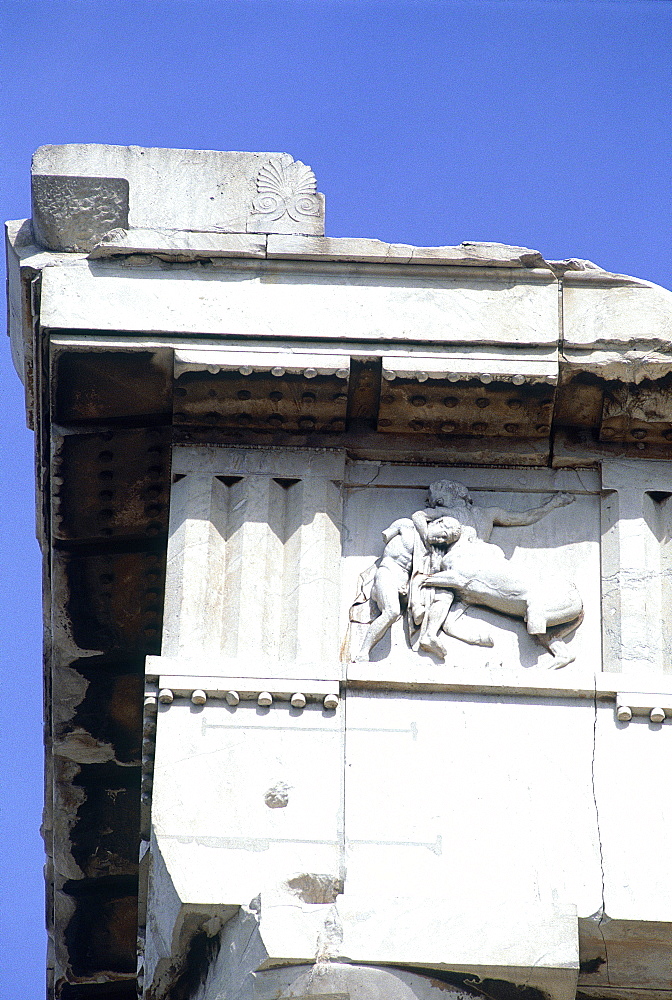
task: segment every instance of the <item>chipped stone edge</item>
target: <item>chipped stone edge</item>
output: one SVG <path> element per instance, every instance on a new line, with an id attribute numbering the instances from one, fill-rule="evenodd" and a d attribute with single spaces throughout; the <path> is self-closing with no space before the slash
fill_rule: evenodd
<path id="1" fill-rule="evenodd" d="M 634 277 L 608 272 L 592 262 L 574 258 L 558 261 L 546 261 L 538 251 L 503 244 L 465 241 L 458 246 L 420 247 L 403 244 L 392 244 L 369 238 L 336 238 L 323 236 L 264 234 L 222 234 L 200 231 L 154 230 L 117 230 L 110 231 L 89 253 L 89 260 L 142 254 L 176 262 L 221 258 L 252 258 L 272 260 L 294 260 L 335 263 L 387 264 L 450 267 L 473 269 L 513 269 L 526 272 L 549 272 L 554 279 L 563 278 L 566 282 L 579 284 L 596 283 L 648 286 L 653 283 Z"/>
<path id="2" fill-rule="evenodd" d="M 187 231 L 156 229 L 113 229 L 103 237 L 89 253 L 89 260 L 139 254 L 157 256 L 162 259 L 186 261 L 194 259 L 223 257 L 262 258 L 266 256 L 266 237 L 258 234 L 225 234 L 197 231 Z"/>
<path id="3" fill-rule="evenodd" d="M 166 262 L 183 263 L 231 258 L 304 261 L 308 262 L 407 265 L 460 268 L 476 276 L 479 270 L 512 270 L 562 280 L 567 284 L 589 284 L 622 285 L 657 288 L 662 286 L 641 278 L 609 272 L 591 262 L 574 259 L 547 262 L 538 251 L 503 244 L 465 241 L 458 246 L 420 247 L 403 244 L 391 244 L 369 238 L 338 238 L 318 236 L 207 232 L 198 230 L 115 229 L 106 234 L 89 253 L 48 251 L 24 235 L 30 228 L 30 220 L 18 220 L 6 223 L 8 244 L 24 266 L 30 266 L 37 270 L 47 266 L 113 258 L 121 259 L 138 256 L 155 257 Z"/>

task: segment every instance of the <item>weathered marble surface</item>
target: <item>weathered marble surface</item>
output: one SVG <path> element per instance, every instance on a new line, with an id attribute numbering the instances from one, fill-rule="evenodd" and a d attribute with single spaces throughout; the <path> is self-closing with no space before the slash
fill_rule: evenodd
<path id="1" fill-rule="evenodd" d="M 310 259 L 334 261 L 343 260 L 370 262 L 390 262 L 426 264 L 448 264 L 464 266 L 527 267 L 548 267 L 540 252 L 524 248 L 484 242 L 465 242 L 457 246 L 432 247 L 426 248 L 400 244 L 388 244 L 374 239 L 322 238 L 270 236 L 268 242 L 268 258 Z"/>
<path id="2" fill-rule="evenodd" d="M 468 972 L 538 986 L 552 997 L 568 998 L 577 978 L 577 923 L 568 900 L 577 899 L 584 914 L 599 906 L 601 887 L 594 804 L 589 779 L 594 720 L 591 703 L 546 706 L 543 713 L 514 698 L 497 701 L 460 695 L 377 695 L 349 694 L 345 745 L 339 717 L 275 707 L 260 713 L 254 705 L 232 709 L 220 704 L 195 709 L 185 700 L 159 710 L 153 805 L 152 873 L 150 877 L 147 972 L 154 979 L 191 920 L 226 922 L 236 902 L 244 908 L 224 930 L 222 963 L 213 963 L 211 992 L 260 969 L 289 962 L 383 962 Z M 244 939 L 255 943 L 240 966 L 226 957 L 240 919 L 248 926 Z M 269 792 L 281 784 L 286 792 L 280 807 L 269 807 Z M 497 815 L 497 837 L 482 812 L 484 800 Z M 342 787 L 342 760 L 348 762 Z"/>
<path id="3" fill-rule="evenodd" d="M 447 378 L 453 382 L 477 378 L 488 384 L 494 380 L 516 384 L 529 383 L 545 383 L 551 385 L 557 382 L 559 363 L 557 347 L 527 348 L 521 345 L 516 346 L 515 352 L 507 352 L 505 348 L 483 345 L 475 345 L 471 351 L 454 350 L 449 354 L 424 354 L 417 350 L 385 353 L 382 360 L 382 378 L 389 382 L 399 378 L 415 378 L 421 381 Z"/>
<path id="4" fill-rule="evenodd" d="M 297 449 L 255 450 L 176 448 L 173 472 L 181 475 L 172 492 L 162 655 L 193 658 L 202 655 L 237 661 L 238 676 L 251 669 L 255 676 L 271 676 L 284 669 L 287 676 L 310 677 L 338 658 L 338 608 L 341 541 L 341 495 L 333 479 L 343 479 L 343 453 L 317 454 L 307 461 Z"/>
<path id="5" fill-rule="evenodd" d="M 569 489 L 576 500 L 528 526 L 500 529 L 499 542 L 513 558 L 568 568 L 579 579 L 588 614 L 576 637 L 578 660 L 557 690 L 535 679 L 537 655 L 525 660 L 524 633 L 498 639 L 499 663 L 487 667 L 461 656 L 446 667 L 408 651 L 402 636 L 380 660 L 349 671 L 344 701 L 328 719 L 316 701 L 296 710 L 287 703 L 291 681 L 267 710 L 250 700 L 226 704 L 226 678 L 200 676 L 218 660 L 211 652 L 192 659 L 157 659 L 147 668 L 160 684 L 174 684 L 173 704 L 159 708 L 153 812 L 147 963 L 148 977 L 161 984 L 174 940 L 197 926 L 221 935 L 221 948 L 198 995 L 207 1000 L 226 994 L 246 1000 L 297 982 L 297 972 L 270 971 L 278 965 L 314 962 L 305 987 L 308 994 L 347 963 L 388 963 L 456 971 L 536 987 L 557 1000 L 570 1000 L 577 986 L 579 932 L 586 961 L 602 961 L 601 920 L 612 937 L 604 960 L 626 991 L 643 978 L 628 957 L 628 939 L 653 955 L 646 981 L 653 990 L 661 985 L 664 938 L 654 929 L 670 925 L 669 886 L 658 865 L 667 830 L 656 797 L 666 760 L 654 740 L 669 742 L 671 729 L 648 718 L 653 704 L 672 705 L 669 685 L 631 659 L 620 683 L 600 672 L 601 476 L 595 471 L 462 469 L 449 472 L 466 483 L 479 501 L 522 510 Z M 338 470 L 345 483 L 343 604 L 365 554 L 378 547 L 377 535 L 407 503 L 409 513 L 421 506 L 427 485 L 446 470 L 355 461 Z M 187 448 L 174 452 L 179 487 L 197 467 L 209 484 L 221 472 L 258 475 L 267 469 L 269 452 Z M 282 469 L 288 476 L 306 473 L 300 451 L 283 452 Z M 632 483 L 630 467 L 603 470 L 604 485 Z M 333 472 L 336 455 L 313 456 L 313 473 Z M 191 686 L 208 688 L 203 709 L 189 702 Z M 636 489 L 658 481 L 645 463 Z M 631 721 L 618 721 L 615 706 L 632 704 Z M 229 949 L 246 940 L 245 958 L 231 961 Z M 181 677 L 161 673 L 171 662 L 185 672 Z M 634 808 L 624 805 L 622 775 Z M 617 559 L 627 559 L 631 548 L 622 544 Z M 217 788 L 217 804 L 207 801 L 210 788 Z M 273 683 L 259 677 L 256 689 Z"/>
<path id="6" fill-rule="evenodd" d="M 358 893 L 375 895 L 384 891 L 393 870 L 395 890 L 405 897 L 419 892 L 450 898 L 458 912 L 471 912 L 475 895 L 510 907 L 512 914 L 539 901 L 550 906 L 553 901 L 576 904 L 579 914 L 592 914 L 601 904 L 601 877 L 595 809 L 590 782 L 594 718 L 593 706 L 583 701 L 527 703 L 524 699 L 453 694 L 428 696 L 361 693 L 348 694 L 346 750 L 350 764 L 346 777 L 348 885 Z M 497 815 L 497 833 L 487 818 Z"/>
<path id="7" fill-rule="evenodd" d="M 225 982 L 226 996 L 236 1000 L 264 1000 L 270 995 L 282 1000 L 289 997 L 312 996 L 342 1000 L 349 997 L 353 1000 L 468 1000 L 470 994 L 448 984 L 406 971 L 388 968 L 364 967 L 340 963 L 324 963 L 318 966 L 293 966 L 288 968 L 270 969 L 257 973 L 249 973 L 242 963 L 232 971 L 226 968 L 220 957 L 212 974 L 196 995 L 194 1000 L 214 1000 L 220 995 L 221 983 Z M 248 929 L 241 920 L 240 927 L 228 926 L 225 931 L 224 943 L 233 951 L 236 943 Z M 225 975 L 223 979 L 216 974 L 220 971 Z"/>
<path id="8" fill-rule="evenodd" d="M 607 937 L 610 985 L 665 987 L 664 955 L 670 918 L 668 888 L 658 862 L 667 835 L 656 797 L 667 761 L 664 753 L 651 757 L 652 732 L 645 720 L 624 730 L 608 705 L 596 710 L 590 702 L 538 702 L 535 708 L 522 698 L 349 693 L 345 742 L 338 723 L 329 737 L 324 722 L 306 724 L 307 714 L 272 708 L 264 719 L 241 718 L 240 712 L 221 705 L 196 709 L 182 702 L 160 710 L 154 800 L 153 874 L 150 879 L 147 972 L 160 983 L 162 966 L 189 940 L 189 928 L 206 927 L 215 938 L 224 924 L 221 947 L 199 995 L 208 1000 L 222 992 L 246 1000 L 293 982 L 298 970 L 266 971 L 278 964 L 308 962 L 306 992 L 325 992 L 318 984 L 342 982 L 339 962 L 387 962 L 464 972 L 537 987 L 558 1000 L 573 996 L 578 972 L 577 925 L 570 901 L 578 905 L 584 955 L 593 960 Z M 652 956 L 645 978 L 629 956 L 627 940 L 635 941 Z M 593 942 L 591 914 L 601 914 L 602 900 L 610 918 Z M 341 855 L 340 808 L 341 795 L 345 806 L 345 856 Z M 343 752 L 347 760 L 344 789 L 336 792 Z M 333 844 L 318 844 L 324 822 Z M 311 761 L 300 744 L 311 739 Z M 237 894 L 243 908 L 233 917 Z M 657 731 L 669 743 L 670 730 Z"/>
<path id="9" fill-rule="evenodd" d="M 221 154 L 71 146 L 37 153 L 36 209 L 34 222 L 9 226 L 10 324 L 14 356 L 40 428 L 49 410 L 59 428 L 38 438 L 38 464 L 53 473 L 53 490 L 46 484 L 39 532 L 50 552 L 50 688 L 55 694 L 45 832 L 54 897 L 55 972 L 76 991 L 126 989 L 134 970 L 136 838 L 141 831 L 140 931 L 146 915 L 146 991 L 155 1000 L 208 938 L 209 974 L 189 992 L 204 1000 L 339 994 L 421 1000 L 458 987 L 371 965 L 383 962 L 479 979 L 464 989 L 502 997 L 523 984 L 559 1000 L 574 996 L 580 935 L 581 992 L 605 1000 L 669 1000 L 670 883 L 662 858 L 670 835 L 665 796 L 672 714 L 669 440 L 670 293 L 637 279 L 608 274 L 584 261 L 547 261 L 530 249 L 489 244 L 420 248 L 322 236 L 322 201 L 309 168 L 279 154 Z M 449 663 L 409 651 L 402 630 L 373 663 L 348 664 L 342 646 L 357 573 L 380 552 L 380 528 L 419 507 L 429 481 L 460 477 L 483 499 L 522 510 L 566 490 L 577 499 L 539 524 L 494 538 L 519 565 L 550 567 L 578 580 L 587 616 L 573 640 L 577 664 L 547 672 L 521 624 L 492 613 L 496 657 L 462 645 Z M 337 398 L 339 433 L 310 438 L 298 424 L 274 440 L 267 400 L 290 380 L 323 386 L 324 425 Z M 145 649 L 158 646 L 171 420 L 175 439 L 207 441 L 203 449 L 174 449 L 173 517 L 164 654 L 147 662 L 147 710 L 140 747 L 138 666 Z M 226 420 L 270 365 L 269 381 L 255 394 L 259 420 L 244 431 Z M 75 242 L 61 240 L 79 201 L 101 201 Z M 35 239 L 57 246 L 95 246 L 91 253 L 47 252 Z M 282 404 L 300 410 L 304 384 Z M 134 777 L 141 777 L 142 813 L 137 819 Z M 101 952 L 79 977 L 93 941 Z"/>
<path id="10" fill-rule="evenodd" d="M 333 884 L 332 894 L 343 886 L 343 710 L 327 711 L 315 704 L 300 710 L 279 702 L 266 710 L 249 701 L 234 708 L 221 701 L 196 708 L 187 699 L 159 708 L 152 804 L 152 873 L 149 879 L 148 912 L 168 923 L 169 934 L 158 934 L 149 926 L 148 937 L 152 939 L 148 973 L 150 980 L 161 957 L 171 961 L 171 942 L 191 912 L 231 915 L 230 908 L 245 905 L 261 892 L 280 888 L 302 873 L 327 877 Z M 270 807 L 269 792 L 281 784 L 286 792 L 285 806 Z"/>
<path id="11" fill-rule="evenodd" d="M 35 238 L 40 245 L 56 251 L 79 252 L 88 250 L 111 229 L 128 226 L 129 188 L 127 178 L 86 176 L 52 176 L 32 173 L 32 221 Z"/>
<path id="12" fill-rule="evenodd" d="M 324 196 L 315 192 L 315 179 L 312 171 L 286 153 L 264 153 L 185 150 L 92 144 L 41 146 L 33 156 L 32 176 L 111 179 L 110 188 L 121 178 L 128 184 L 128 222 L 115 221 L 104 230 L 92 231 L 89 249 L 110 229 L 121 227 L 231 233 L 303 233 L 320 236 L 324 233 Z M 36 190 L 37 207 L 42 215 L 58 216 L 59 205 L 40 201 L 40 192 Z M 270 169 L 275 176 L 266 177 L 262 172 Z M 39 231 L 47 236 L 43 225 Z"/>
<path id="13" fill-rule="evenodd" d="M 267 996 L 284 997 L 314 996 L 344 1000 L 348 997 L 370 997 L 374 1000 L 465 1000 L 473 995 L 467 984 L 463 990 L 438 978 L 393 968 L 324 961 L 312 966 L 294 966 L 244 974 L 242 969 L 236 968 L 234 975 L 225 976 L 226 996 L 236 1000 L 265 1000 Z M 543 991 L 554 1000 L 573 1000 L 575 992 L 576 972 L 574 968 L 550 968 L 555 956 L 549 954 L 547 963 L 539 967 L 527 966 L 520 974 L 521 983 Z M 195 996 L 195 1000 L 215 1000 L 223 995 L 216 971 L 225 964 L 220 959 L 208 980 Z M 234 927 L 226 927 L 225 944 L 236 941 Z M 463 973 L 468 984 L 469 970 L 465 968 L 458 971 Z M 499 970 L 492 966 L 493 979 Z M 523 933 L 528 929 L 521 926 L 517 930 Z"/>
<path id="14" fill-rule="evenodd" d="M 635 287 L 607 285 L 603 288 L 597 283 L 589 287 L 568 281 L 563 298 L 564 328 L 567 348 L 575 350 L 599 347 L 607 350 L 622 349 L 633 352 L 640 344 L 642 349 L 659 350 L 669 354 L 670 332 L 670 312 L 672 308 L 672 291 L 649 283 L 642 283 Z"/>
<path id="15" fill-rule="evenodd" d="M 116 228 L 106 232 L 103 238 L 96 244 L 88 255 L 89 259 L 142 254 L 150 255 L 169 260 L 193 260 L 223 257 L 257 258 L 266 256 L 266 240 L 264 236 L 251 234 L 198 232 L 170 229 L 130 229 Z"/>
<path id="16" fill-rule="evenodd" d="M 568 644 L 577 660 L 572 666 L 592 674 L 601 668 L 599 501 L 574 479 L 575 503 L 554 511 L 535 524 L 527 527 L 494 528 L 492 539 L 521 570 L 539 573 L 542 567 L 575 581 L 584 603 L 585 620 Z M 348 612 L 358 589 L 358 575 L 368 569 L 381 552 L 381 532 L 398 517 L 410 515 L 424 506 L 428 472 L 416 469 L 402 469 L 389 470 L 398 484 L 395 488 L 371 475 L 371 485 L 346 488 L 344 523 L 357 526 L 356 532 L 351 529 L 344 543 L 342 628 L 347 631 Z M 446 637 L 446 669 L 470 667 L 491 676 L 500 670 L 531 669 L 547 666 L 547 657 L 526 631 L 524 625 L 485 609 L 473 607 L 463 617 L 485 624 L 495 640 L 492 648 L 467 645 L 457 639 Z M 536 492 L 545 477 L 535 483 L 535 471 L 524 475 L 493 470 L 487 483 L 488 472 L 480 473 L 473 494 L 477 504 L 521 511 L 538 505 L 558 492 Z M 435 662 L 432 654 L 424 651 L 414 652 L 409 645 L 405 623 L 402 617 L 372 651 L 370 660 L 379 666 L 381 678 L 412 677 L 415 670 L 422 670 L 422 661 Z M 356 655 L 366 631 L 365 625 L 353 624 L 350 630 L 350 656 Z M 471 486 L 474 470 L 450 473 L 450 478 Z M 535 492 L 524 492 L 523 483 Z M 362 466 L 360 476 L 364 479 L 366 466 Z"/>
<path id="17" fill-rule="evenodd" d="M 602 571 L 604 598 L 604 646 L 610 669 L 638 674 L 643 677 L 672 672 L 672 635 L 670 623 L 672 603 L 672 553 L 670 547 L 670 528 L 672 524 L 672 510 L 670 503 L 671 478 L 668 465 L 653 462 L 611 459 L 602 461 L 602 476 L 605 493 L 603 507 Z"/>
<path id="18" fill-rule="evenodd" d="M 166 330 L 215 334 L 333 340 L 352 339 L 480 344 L 485 340 L 493 344 L 554 345 L 557 341 L 557 286 L 551 276 L 522 273 L 522 280 L 504 279 L 495 275 L 466 280 L 447 276 L 429 282 L 413 273 L 391 276 L 382 284 L 373 274 L 312 268 L 309 281 L 298 281 L 286 264 L 242 265 L 231 270 L 215 269 L 204 274 L 174 266 L 166 273 L 147 267 L 138 272 L 111 262 L 91 261 L 87 266 L 48 270 L 44 275 L 44 324 L 51 327 L 139 331 Z"/>
<path id="19" fill-rule="evenodd" d="M 293 350 L 279 351 L 263 344 L 265 348 L 252 351 L 240 351 L 233 349 L 205 350 L 176 350 L 174 357 L 174 373 L 177 378 L 186 372 L 205 370 L 215 373 L 222 371 L 233 371 L 243 375 L 258 371 L 266 372 L 279 369 L 279 374 L 301 374 L 311 378 L 318 374 L 323 375 L 335 375 L 346 380 L 349 374 L 348 358 L 342 354 L 315 353 Z"/>
<path id="20" fill-rule="evenodd" d="M 672 945 L 672 877 L 668 866 L 660 863 L 668 851 L 670 820 L 666 805 L 661 804 L 660 791 L 667 780 L 668 764 L 672 750 L 672 727 L 669 723 L 655 724 L 646 716 L 636 717 L 629 723 L 616 722 L 608 706 L 598 706 L 596 717 L 595 762 L 594 766 L 596 807 L 599 820 L 604 874 L 604 910 L 611 918 L 632 924 L 633 932 L 637 922 L 651 922 L 651 935 L 654 939 L 664 929 L 655 927 L 656 922 L 667 924 L 664 934 Z"/>
<path id="21" fill-rule="evenodd" d="M 222 702 L 195 707 L 186 699 L 159 708 L 152 808 L 153 834 L 181 899 L 186 903 L 244 903 L 260 892 L 274 888 L 301 871 L 324 874 L 342 880 L 342 761 L 343 755 L 342 712 L 308 704 L 302 711 L 278 702 L 266 710 L 248 701 L 233 708 Z M 269 808 L 264 796 L 279 781 L 289 789 L 286 809 Z"/>
<path id="22" fill-rule="evenodd" d="M 668 390 L 663 388 L 657 399 L 647 399 L 645 393 L 632 391 L 632 387 L 653 385 L 667 376 L 672 369 L 672 354 L 670 347 L 672 291 L 652 284 L 639 282 L 634 286 L 623 285 L 619 287 L 595 281 L 591 286 L 569 279 L 563 290 L 563 317 L 566 378 L 583 371 L 601 379 L 619 381 L 625 412 L 642 422 L 639 426 L 646 428 L 647 422 L 663 422 L 662 432 L 669 431 L 672 426 L 672 414 L 667 403 Z M 616 428 L 612 427 L 602 440 L 613 439 Z M 647 412 L 636 414 L 638 405 Z M 631 387 L 629 401 L 627 395 L 626 385 Z"/>

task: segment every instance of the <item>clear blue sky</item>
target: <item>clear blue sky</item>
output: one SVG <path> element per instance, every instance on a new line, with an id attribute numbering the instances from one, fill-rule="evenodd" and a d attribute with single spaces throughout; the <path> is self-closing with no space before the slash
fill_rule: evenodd
<path id="1" fill-rule="evenodd" d="M 485 239 L 533 247 L 551 258 L 576 256 L 671 287 L 670 192 L 672 149 L 672 2 L 661 0 L 103 0 L 4 0 L 0 13 L 3 131 L 0 196 L 5 220 L 29 216 L 29 157 L 39 144 L 77 142 L 288 152 L 312 166 L 327 200 L 327 233 L 433 246 Z M 34 535 L 32 435 L 25 430 L 22 393 L 5 345 L 0 353 L 3 411 L 1 430 L 3 585 L 1 730 L 3 734 L 3 945 L 2 997 L 43 998 L 44 956 L 41 843 L 38 836 L 41 806 L 41 656 L 40 567 Z"/>

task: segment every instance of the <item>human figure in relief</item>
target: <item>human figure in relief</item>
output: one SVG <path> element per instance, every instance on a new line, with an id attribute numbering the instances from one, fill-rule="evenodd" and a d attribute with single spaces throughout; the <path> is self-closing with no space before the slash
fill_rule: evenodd
<path id="1" fill-rule="evenodd" d="M 524 619 L 528 633 L 540 642 L 554 657 L 553 667 L 557 669 L 573 662 L 574 658 L 562 639 L 579 625 L 583 617 L 582 600 L 574 585 L 555 574 L 543 578 L 523 568 L 513 566 L 498 546 L 478 539 L 474 527 L 461 525 L 455 518 L 443 517 L 427 525 L 428 543 L 439 557 L 437 570 L 420 585 L 425 588 L 444 589 L 448 595 L 447 606 L 441 609 L 444 616 L 448 614 L 453 600 L 457 598 L 469 605 L 483 606 L 505 614 Z M 430 609 L 430 614 L 440 603 L 435 599 Z"/>
<path id="2" fill-rule="evenodd" d="M 427 576 L 439 570 L 441 555 L 429 539 L 429 525 L 443 518 L 453 518 L 460 526 L 471 528 L 475 538 L 488 542 L 494 526 L 523 526 L 535 523 L 552 510 L 572 502 L 574 498 L 567 493 L 559 493 L 540 506 L 526 511 L 514 512 L 497 507 L 482 507 L 475 505 L 469 491 L 461 484 L 446 479 L 430 484 L 426 509 L 414 513 L 412 518 L 399 518 L 383 532 L 385 548 L 372 581 L 371 596 L 381 614 L 370 623 L 356 660 L 368 660 L 371 651 L 402 613 L 402 603 L 408 603 L 409 622 L 412 627 L 421 625 L 420 647 L 444 659 L 446 650 L 439 638 L 440 630 L 466 642 L 483 646 L 492 645 L 492 638 L 471 622 L 459 621 L 464 605 L 454 605 L 453 595 L 445 587 L 423 586 Z"/>

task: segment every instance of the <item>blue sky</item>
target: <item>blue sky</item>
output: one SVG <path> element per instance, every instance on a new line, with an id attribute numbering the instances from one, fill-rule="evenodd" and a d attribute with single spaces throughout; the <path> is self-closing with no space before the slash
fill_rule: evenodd
<path id="1" fill-rule="evenodd" d="M 576 256 L 671 287 L 670 190 L 672 151 L 672 2 L 665 0 L 117 0 L 4 0 L 0 14 L 3 144 L 0 197 L 5 220 L 29 216 L 29 158 L 39 144 L 77 142 L 288 152 L 312 166 L 327 200 L 327 235 L 372 237 L 427 246 L 485 239 L 533 247 L 551 258 Z M 41 842 L 37 833 L 41 808 L 41 630 L 39 553 L 34 538 L 33 441 L 24 423 L 22 391 L 5 345 L 0 353 L 2 393 L 2 609 L 3 694 L 1 705 L 3 797 L 3 984 L 6 997 L 42 998 L 44 957 Z"/>

